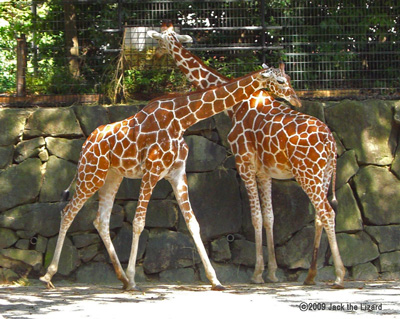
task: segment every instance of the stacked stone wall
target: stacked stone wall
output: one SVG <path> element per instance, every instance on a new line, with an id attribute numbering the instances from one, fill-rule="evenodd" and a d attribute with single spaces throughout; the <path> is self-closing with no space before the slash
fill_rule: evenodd
<path id="1" fill-rule="evenodd" d="M 21 277 L 36 278 L 44 272 L 52 257 L 60 222 L 60 211 L 67 202 L 59 202 L 61 192 L 68 187 L 74 176 L 81 147 L 85 139 L 97 126 L 129 117 L 141 109 L 141 105 L 92 106 L 77 105 L 69 107 L 21 108 L 0 108 L 0 281 L 13 281 Z M 400 153 L 399 141 L 400 101 L 371 100 L 361 101 L 344 100 L 340 101 L 305 101 L 302 111 L 317 117 L 326 122 L 334 134 L 338 147 L 338 165 L 336 183 L 336 191 L 339 203 L 336 218 L 336 231 L 341 255 L 348 272 L 347 279 L 398 279 L 400 275 Z M 246 193 L 235 168 L 234 159 L 227 144 L 226 136 L 230 129 L 230 120 L 223 113 L 190 127 L 185 137 L 190 149 L 187 167 L 190 197 L 197 218 L 201 226 L 201 233 L 218 276 L 223 283 L 249 282 L 255 262 L 254 236 Z M 206 281 L 202 265 L 181 215 L 170 185 L 163 179 L 156 187 L 149 205 L 145 229 L 141 237 L 138 254 L 137 275 L 139 281 L 154 280 L 168 282 L 195 282 Z M 309 199 L 294 180 L 273 181 L 273 200 L 275 219 L 274 232 L 280 281 L 302 281 L 310 264 L 314 232 L 314 211 Z M 92 283 L 117 282 L 104 246 L 92 223 L 97 211 L 97 195 L 88 201 L 71 226 L 64 246 L 57 278 Z M 128 262 L 132 235 L 131 224 L 135 213 L 140 180 L 124 180 L 117 195 L 111 218 L 110 233 L 121 261 L 125 266 Z M 323 235 L 319 260 L 319 280 L 335 279 L 327 238 Z M 268 252 L 265 246 L 265 261 Z"/>

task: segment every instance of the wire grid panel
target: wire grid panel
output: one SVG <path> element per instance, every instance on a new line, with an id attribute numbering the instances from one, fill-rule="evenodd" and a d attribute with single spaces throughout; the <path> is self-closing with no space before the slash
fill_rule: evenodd
<path id="1" fill-rule="evenodd" d="M 242 0 L 189 1 L 89 0 L 54 0 L 50 2 L 36 1 L 0 2 L 0 27 L 6 30 L 7 37 L 0 39 L 0 47 L 2 51 L 0 66 L 0 84 L 5 83 L 0 93 L 7 92 L 15 65 L 13 34 L 26 33 L 29 46 L 28 67 L 28 92 L 33 93 L 102 93 L 110 78 L 125 35 L 125 45 L 129 45 L 129 73 L 142 68 L 157 70 L 174 69 L 172 60 L 157 61 L 153 57 L 157 43 L 145 38 L 145 30 L 159 28 L 162 20 L 171 20 L 178 28 L 179 32 L 191 35 L 196 41 L 187 47 L 217 70 L 228 76 L 237 77 L 260 67 L 263 62 L 274 66 L 281 60 L 286 61 L 286 70 L 291 75 L 294 88 L 300 90 L 360 89 L 365 91 L 396 92 L 400 91 L 400 58 L 399 35 L 400 4 L 395 0 L 376 1 L 368 0 L 357 0 L 340 2 L 329 0 L 254 1 Z M 73 5 L 74 27 L 79 44 L 79 56 L 71 58 L 68 45 L 65 41 L 68 5 Z M 79 76 L 72 76 L 68 70 L 71 59 L 76 59 L 79 65 Z M 158 75 L 154 72 L 141 74 L 142 77 Z M 21 21 L 16 20 L 14 15 L 20 15 Z"/>
<path id="2" fill-rule="evenodd" d="M 361 89 L 366 92 L 371 91 L 389 92 L 398 91 L 400 87 L 400 56 L 399 33 L 400 7 L 398 1 L 368 1 L 355 0 L 342 2 L 332 1 L 292 1 L 290 7 L 281 8 L 276 16 L 277 22 L 284 26 L 280 37 L 285 49 L 283 56 L 289 65 L 294 87 L 298 89 L 312 90 L 327 89 Z"/>

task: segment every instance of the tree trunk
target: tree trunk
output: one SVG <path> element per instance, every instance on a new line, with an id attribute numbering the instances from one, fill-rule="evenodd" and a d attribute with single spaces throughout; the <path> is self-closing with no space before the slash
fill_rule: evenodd
<path id="1" fill-rule="evenodd" d="M 67 56 L 69 60 L 69 69 L 73 77 L 75 78 L 79 77 L 80 73 L 79 64 L 79 49 L 78 34 L 76 20 L 76 16 L 75 7 L 71 0 L 69 0 L 64 2 L 64 12 L 65 32 L 65 36 L 67 52 Z"/>
<path id="2" fill-rule="evenodd" d="M 27 57 L 27 46 L 25 34 L 22 34 L 17 40 L 17 80 L 16 78 L 17 86 L 17 96 L 25 96 L 26 94 L 26 79 Z"/>

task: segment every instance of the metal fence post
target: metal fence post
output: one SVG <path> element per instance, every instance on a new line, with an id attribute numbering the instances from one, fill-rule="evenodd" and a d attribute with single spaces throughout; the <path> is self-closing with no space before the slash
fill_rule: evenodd
<path id="1" fill-rule="evenodd" d="M 26 94 L 26 79 L 27 57 L 27 46 L 25 34 L 21 34 L 21 35 L 17 40 L 17 82 L 16 80 L 17 86 L 17 96 L 25 96 Z"/>
<path id="2" fill-rule="evenodd" d="M 260 7 L 260 17 L 262 29 L 261 35 L 262 53 L 262 64 L 265 64 L 266 62 L 266 48 L 265 41 L 266 43 L 265 34 L 266 30 L 265 17 L 265 0 L 261 0 Z"/>

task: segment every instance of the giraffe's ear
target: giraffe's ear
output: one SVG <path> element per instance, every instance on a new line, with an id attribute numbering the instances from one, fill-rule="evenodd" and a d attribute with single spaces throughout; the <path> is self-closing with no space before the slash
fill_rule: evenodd
<path id="1" fill-rule="evenodd" d="M 147 36 L 157 40 L 161 39 L 162 35 L 162 34 L 158 32 L 153 30 L 149 30 L 148 32 L 147 30 Z"/>
<path id="2" fill-rule="evenodd" d="M 267 78 L 271 76 L 272 75 L 272 71 L 270 70 L 262 73 L 261 72 L 262 77 Z"/>
<path id="3" fill-rule="evenodd" d="M 177 34 L 176 36 L 178 41 L 181 43 L 191 43 L 193 42 L 193 38 L 191 36 L 187 35 L 181 35 Z"/>

